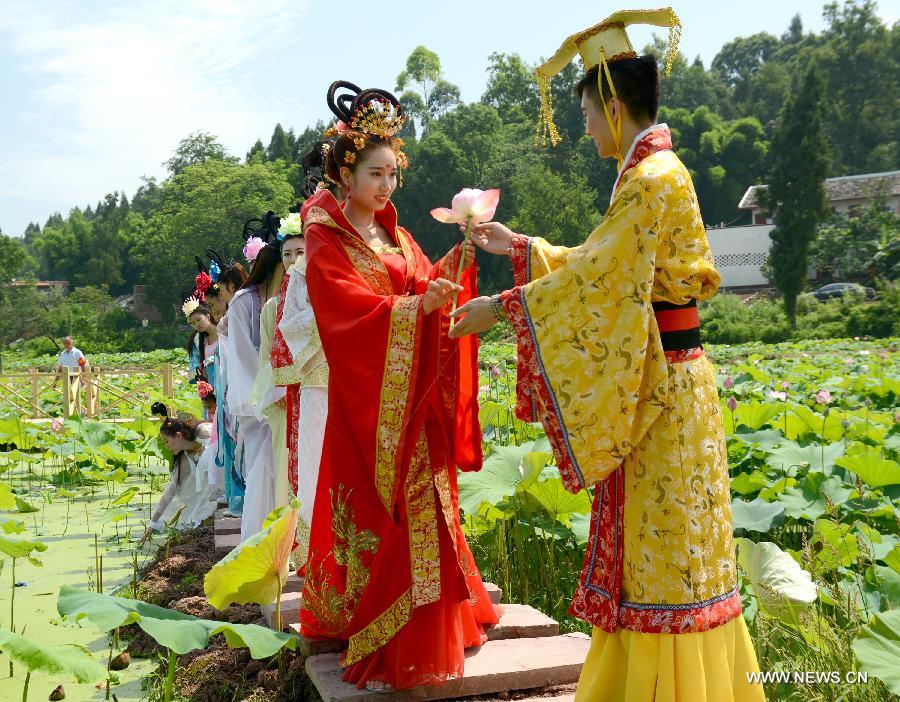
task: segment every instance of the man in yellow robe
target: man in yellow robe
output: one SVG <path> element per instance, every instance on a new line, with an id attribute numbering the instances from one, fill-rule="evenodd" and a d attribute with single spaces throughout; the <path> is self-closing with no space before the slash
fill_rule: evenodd
<path id="1" fill-rule="evenodd" d="M 668 126 L 656 123 L 659 90 L 657 60 L 635 54 L 624 27 L 637 22 L 670 27 L 669 66 L 681 25 L 673 10 L 621 12 L 567 40 L 556 56 L 537 71 L 542 95 L 542 126 L 553 143 L 559 138 L 552 120 L 548 81 L 580 52 L 586 73 L 578 87 L 587 130 L 602 157 L 618 159 L 619 173 L 604 220 L 578 248 L 553 246 L 541 238 L 517 235 L 498 222 L 477 226 L 472 237 L 483 250 L 511 256 L 516 287 L 492 298 L 476 298 L 459 309 L 452 337 L 479 332 L 508 317 L 516 334 L 518 355 L 517 416 L 544 423 L 566 489 L 595 488 L 590 537 L 580 584 L 569 611 L 593 625 L 592 645 L 579 682 L 576 701 L 598 700 L 696 702 L 764 700 L 761 684 L 750 685 L 746 675 L 759 667 L 741 611 L 733 544 L 727 454 L 713 370 L 701 347 L 697 303 L 715 295 L 719 283 L 690 176 L 673 151 Z"/>

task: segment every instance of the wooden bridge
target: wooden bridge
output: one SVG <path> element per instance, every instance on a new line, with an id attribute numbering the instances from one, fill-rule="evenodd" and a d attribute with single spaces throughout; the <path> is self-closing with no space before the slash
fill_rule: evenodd
<path id="1" fill-rule="evenodd" d="M 142 414 L 150 393 L 161 393 L 164 402 L 174 398 L 173 365 L 164 364 L 158 369 L 124 369 L 106 370 L 99 368 L 75 371 L 64 369 L 60 372 L 42 372 L 32 369 L 26 372 L 0 375 L 0 411 L 5 407 L 11 409 L 21 416 L 36 420 L 60 416 L 66 418 L 78 415 L 91 419 L 111 419 L 119 417 L 130 417 Z"/>

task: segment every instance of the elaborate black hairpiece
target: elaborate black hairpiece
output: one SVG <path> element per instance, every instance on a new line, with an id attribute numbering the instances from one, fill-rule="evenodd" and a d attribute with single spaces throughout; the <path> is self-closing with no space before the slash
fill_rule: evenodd
<path id="1" fill-rule="evenodd" d="M 151 404 L 151 413 L 155 416 L 168 417 L 169 411 L 167 407 L 164 403 L 158 401 Z"/>
<path id="2" fill-rule="evenodd" d="M 268 243 L 277 242 L 277 235 L 280 228 L 280 218 L 273 211 L 269 210 L 264 214 L 262 218 L 252 218 L 245 223 L 242 234 L 245 241 L 255 236 Z M 258 227 L 253 226 L 254 223 L 259 223 Z"/>
<path id="3" fill-rule="evenodd" d="M 326 100 L 329 108 L 336 117 L 352 129 L 382 137 L 390 137 L 395 135 L 401 130 L 406 118 L 402 105 L 393 94 L 383 89 L 373 88 L 362 90 L 354 84 L 347 81 L 335 81 L 328 89 Z M 351 92 L 337 95 L 337 90 L 345 89 Z"/>
<path id="4" fill-rule="evenodd" d="M 334 139 L 317 141 L 314 145 L 312 150 L 303 156 L 301 164 L 306 177 L 302 189 L 302 193 L 305 198 L 311 197 L 325 177 L 325 165 L 328 151 L 334 147 Z"/>

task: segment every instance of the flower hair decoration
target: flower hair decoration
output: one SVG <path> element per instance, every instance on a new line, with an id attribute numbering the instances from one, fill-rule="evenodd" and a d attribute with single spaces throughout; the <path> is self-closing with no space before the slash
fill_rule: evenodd
<path id="1" fill-rule="evenodd" d="M 213 394 L 213 388 L 207 381 L 203 380 L 198 380 L 197 385 L 197 391 L 198 395 L 202 400 Z"/>
<path id="2" fill-rule="evenodd" d="M 261 238 L 257 236 L 250 236 L 247 240 L 243 249 L 243 254 L 247 261 L 252 264 L 255 260 L 262 249 L 266 246 L 266 242 Z"/>
<path id="3" fill-rule="evenodd" d="M 182 306 L 182 311 L 186 318 L 190 318 L 191 314 L 199 308 L 200 302 L 196 297 L 190 295 L 184 302 Z"/>

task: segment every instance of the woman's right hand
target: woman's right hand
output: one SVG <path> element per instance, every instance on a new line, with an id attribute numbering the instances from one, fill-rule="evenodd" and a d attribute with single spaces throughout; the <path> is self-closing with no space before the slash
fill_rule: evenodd
<path id="1" fill-rule="evenodd" d="M 471 238 L 478 247 L 485 251 L 495 254 L 509 256 L 511 252 L 513 233 L 509 228 L 498 222 L 486 222 L 488 223 L 478 224 L 473 226 L 471 234 Z"/>
<path id="2" fill-rule="evenodd" d="M 462 291 L 463 287 L 443 278 L 438 278 L 428 282 L 426 291 L 423 296 L 423 313 L 427 315 L 442 307 L 450 301 L 454 293 Z"/>

